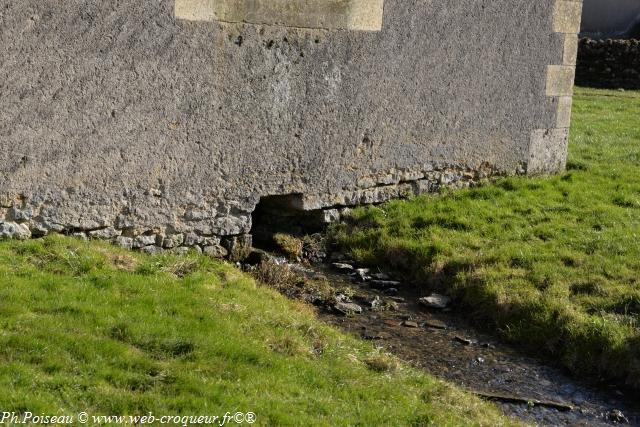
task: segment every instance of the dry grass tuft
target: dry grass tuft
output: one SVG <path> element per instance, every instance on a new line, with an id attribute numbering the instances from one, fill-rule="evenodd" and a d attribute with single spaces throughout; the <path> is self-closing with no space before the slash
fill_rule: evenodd
<path id="1" fill-rule="evenodd" d="M 364 363 L 371 369 L 375 371 L 382 372 L 394 372 L 399 368 L 399 364 L 397 360 L 392 356 L 388 354 L 384 353 L 376 353 L 364 359 Z"/>
<path id="2" fill-rule="evenodd" d="M 302 240 L 287 234 L 282 233 L 278 233 L 273 236 L 273 240 L 279 249 L 285 255 L 291 260 L 301 260 L 303 253 L 303 242 Z"/>

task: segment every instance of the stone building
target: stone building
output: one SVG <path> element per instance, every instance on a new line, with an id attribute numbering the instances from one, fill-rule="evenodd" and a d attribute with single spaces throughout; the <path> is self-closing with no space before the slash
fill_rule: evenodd
<path id="1" fill-rule="evenodd" d="M 581 0 L 153 0 L 67 0 L 60 2 L 33 0 L 3 0 L 0 15 L 0 236 L 35 237 L 53 232 L 111 239 L 122 245 L 156 250 L 195 246 L 220 256 L 249 242 L 254 211 L 264 204 L 276 210 L 316 211 L 321 218 L 333 218 L 341 208 L 434 190 L 444 185 L 466 186 L 490 175 L 555 173 L 565 166 Z"/>

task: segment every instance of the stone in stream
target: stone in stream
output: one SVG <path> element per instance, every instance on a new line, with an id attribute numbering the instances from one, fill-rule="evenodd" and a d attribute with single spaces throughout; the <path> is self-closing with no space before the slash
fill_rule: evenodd
<path id="1" fill-rule="evenodd" d="M 354 303 L 353 303 L 338 301 L 334 306 L 335 309 L 341 313 L 346 315 L 351 314 L 361 314 L 363 310 L 360 306 Z"/>
<path id="2" fill-rule="evenodd" d="M 404 326 L 410 328 L 418 328 L 419 326 L 417 322 L 409 320 L 405 320 L 402 324 Z"/>
<path id="3" fill-rule="evenodd" d="M 447 329 L 447 325 L 443 322 L 435 319 L 430 319 L 425 322 L 425 326 L 435 329 L 439 329 L 443 330 Z"/>
<path id="4" fill-rule="evenodd" d="M 385 294 L 390 296 L 394 296 L 398 294 L 398 289 L 393 287 L 391 288 L 385 289 L 384 292 Z"/>
<path id="5" fill-rule="evenodd" d="M 419 301 L 420 304 L 428 308 L 440 309 L 444 309 L 450 304 L 451 300 L 449 297 L 442 295 L 434 293 L 427 297 L 420 298 Z"/>
<path id="6" fill-rule="evenodd" d="M 352 265 L 345 263 L 336 262 L 332 264 L 333 268 L 343 273 L 351 273 L 354 271 L 354 267 Z"/>
<path id="7" fill-rule="evenodd" d="M 392 327 L 396 327 L 400 326 L 401 322 L 392 319 L 388 319 L 383 321 L 386 326 Z"/>
<path id="8" fill-rule="evenodd" d="M 354 277 L 359 281 L 361 282 L 365 282 L 371 280 L 371 276 L 369 276 L 370 269 L 366 268 L 357 268 L 359 269 L 355 269 Z"/>

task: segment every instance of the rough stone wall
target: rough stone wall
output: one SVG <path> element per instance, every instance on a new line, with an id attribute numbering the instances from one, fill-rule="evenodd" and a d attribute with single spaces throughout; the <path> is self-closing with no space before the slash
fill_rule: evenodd
<path id="1" fill-rule="evenodd" d="M 576 70 L 576 83 L 583 86 L 618 89 L 627 89 L 636 90 L 640 89 L 640 40 L 595 40 L 584 38 L 579 43 L 578 63 Z"/>
<path id="2" fill-rule="evenodd" d="M 377 202 L 436 189 L 442 185 L 466 185 L 489 175 L 553 173 L 564 168 L 581 1 L 569 0 L 385 0 L 381 31 L 311 28 L 176 19 L 173 0 L 67 0 L 61 3 L 36 0 L 3 0 L 0 11 L 0 236 L 24 237 L 57 232 L 116 240 L 119 244 L 153 251 L 196 246 L 218 256 L 237 251 L 250 240 L 251 213 L 262 196 L 292 194 L 298 209 L 325 209 Z"/>

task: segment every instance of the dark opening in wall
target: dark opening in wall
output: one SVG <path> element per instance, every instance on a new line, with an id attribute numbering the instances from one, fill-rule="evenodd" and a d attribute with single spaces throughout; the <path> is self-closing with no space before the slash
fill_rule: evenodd
<path id="1" fill-rule="evenodd" d="M 261 198 L 252 215 L 252 228 L 251 233 L 253 238 L 254 246 L 265 249 L 273 249 L 273 236 L 277 233 L 284 233 L 299 237 L 316 232 L 321 231 L 323 225 L 318 211 L 306 211 L 302 210 L 302 194 L 291 194 L 289 195 L 267 196 Z"/>

